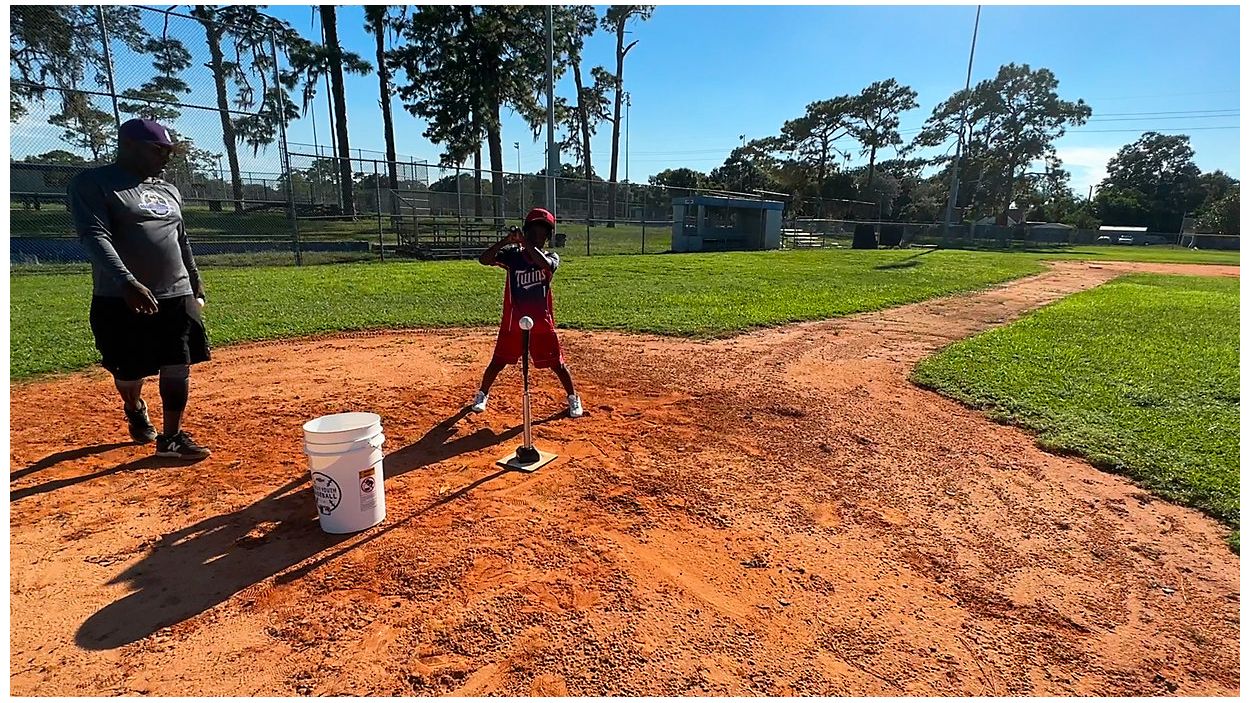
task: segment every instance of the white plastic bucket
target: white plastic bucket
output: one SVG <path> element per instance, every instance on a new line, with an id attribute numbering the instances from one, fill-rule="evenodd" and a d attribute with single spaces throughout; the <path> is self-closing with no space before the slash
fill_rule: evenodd
<path id="1" fill-rule="evenodd" d="M 324 416 L 307 422 L 303 427 L 305 440 L 305 444 L 335 444 L 365 440 L 381 432 L 381 416 L 371 413 L 355 412 Z"/>
<path id="2" fill-rule="evenodd" d="M 343 415 L 323 417 L 305 424 L 305 453 L 308 458 L 314 496 L 320 524 L 325 532 L 333 534 L 353 533 L 373 527 L 385 519 L 385 502 L 383 486 L 383 445 L 385 437 L 380 430 L 380 417 L 367 413 L 350 413 Z M 311 439 L 335 441 L 312 442 Z"/>
<path id="3" fill-rule="evenodd" d="M 307 455 L 321 457 L 342 455 L 379 448 L 383 445 L 386 436 L 380 432 L 367 439 L 354 442 L 346 442 L 331 444 L 313 444 L 305 443 L 304 450 Z"/>

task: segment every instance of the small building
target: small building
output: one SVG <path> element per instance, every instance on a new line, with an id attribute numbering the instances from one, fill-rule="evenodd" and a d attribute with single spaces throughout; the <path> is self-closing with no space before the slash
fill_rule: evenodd
<path id="1" fill-rule="evenodd" d="M 780 249 L 783 203 L 755 198 L 712 195 L 699 195 L 673 199 L 673 229 L 671 251 L 678 252 Z"/>
<path id="2" fill-rule="evenodd" d="M 1145 237 L 1148 227 L 1105 225 L 1101 225 L 1098 230 L 1096 244 L 1138 244 L 1145 243 Z"/>
<path id="3" fill-rule="evenodd" d="M 1029 231 L 1030 240 L 1055 244 L 1062 243 L 1069 243 L 1073 233 L 1076 228 L 1068 224 L 1045 222 L 1026 222 L 1025 224 Z"/>

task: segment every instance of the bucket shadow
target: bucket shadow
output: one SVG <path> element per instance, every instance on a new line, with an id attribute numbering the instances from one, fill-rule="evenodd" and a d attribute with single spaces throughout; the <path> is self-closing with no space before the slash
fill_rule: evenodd
<path id="1" fill-rule="evenodd" d="M 291 481 L 255 503 L 236 512 L 209 518 L 189 527 L 166 534 L 143 560 L 120 573 L 108 583 L 129 585 L 135 591 L 90 616 L 80 627 L 75 636 L 76 644 L 88 650 L 107 650 L 133 643 L 165 628 L 189 619 L 221 603 L 248 586 L 254 585 L 347 539 L 351 535 L 331 535 L 320 530 L 308 491 L 301 490 L 309 480 L 306 476 Z"/>
<path id="2" fill-rule="evenodd" d="M 394 478 L 409 472 L 461 454 L 480 450 L 519 436 L 523 431 L 523 424 L 499 433 L 484 429 L 450 442 L 446 441 L 455 434 L 454 426 L 470 412 L 463 409 L 434 426 L 417 442 L 385 457 L 386 478 Z M 513 472 L 509 467 L 498 469 L 432 502 L 406 517 L 370 534 L 363 539 L 322 555 L 297 569 L 281 574 L 274 582 L 282 584 L 294 582 L 316 569 L 361 546 L 377 539 L 429 512 L 464 497 L 481 486 Z M 556 413 L 531 424 L 544 424 L 563 417 L 565 413 Z"/>
<path id="3" fill-rule="evenodd" d="M 464 454 L 482 450 L 521 436 L 524 425 L 517 425 L 499 433 L 487 428 L 481 428 L 470 434 L 452 439 L 456 434 L 456 425 L 471 412 L 465 408 L 438 423 L 416 442 L 386 455 L 384 460 L 385 478 L 392 479 L 418 469 Z M 532 425 L 542 425 L 563 417 L 565 413 L 559 412 L 538 420 L 532 421 Z"/>
<path id="4" fill-rule="evenodd" d="M 134 443 L 124 442 L 100 444 L 76 448 L 55 453 L 43 458 L 27 467 L 10 473 L 10 482 L 15 481 L 24 477 L 55 466 L 59 464 L 105 453 L 132 445 Z"/>

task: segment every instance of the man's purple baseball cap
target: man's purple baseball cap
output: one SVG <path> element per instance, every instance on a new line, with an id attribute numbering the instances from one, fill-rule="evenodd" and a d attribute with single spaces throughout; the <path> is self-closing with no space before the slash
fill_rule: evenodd
<path id="1" fill-rule="evenodd" d="M 154 120 L 136 118 L 123 123 L 119 130 L 119 138 L 154 143 L 163 146 L 172 147 L 174 144 L 168 129 Z"/>

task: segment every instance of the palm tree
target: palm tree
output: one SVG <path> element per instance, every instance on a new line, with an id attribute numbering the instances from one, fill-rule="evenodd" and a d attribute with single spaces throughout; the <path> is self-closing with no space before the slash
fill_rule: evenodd
<path id="1" fill-rule="evenodd" d="M 227 83 L 228 72 L 222 43 L 226 33 L 225 25 L 218 22 L 216 17 L 217 9 L 211 6 L 195 6 L 191 14 L 197 18 L 205 29 L 206 41 L 210 56 L 209 66 L 214 77 L 218 113 L 222 130 L 223 144 L 230 170 L 231 194 L 235 213 L 242 213 L 244 209 L 244 193 L 237 148 L 238 139 L 231 113 Z"/>
<path id="2" fill-rule="evenodd" d="M 351 162 L 345 95 L 342 49 L 338 39 L 336 9 L 335 5 L 319 5 L 325 36 L 326 59 L 330 72 L 332 97 L 335 115 L 335 126 L 337 135 L 342 208 L 345 214 L 355 214 L 354 187 L 353 170 Z"/>
<path id="3" fill-rule="evenodd" d="M 374 33 L 380 100 L 388 165 L 388 187 L 393 191 L 398 189 L 398 179 L 394 127 L 391 106 L 391 98 L 393 93 L 391 69 L 386 62 L 386 31 L 391 25 L 389 15 L 391 6 L 383 5 L 369 5 L 365 7 L 366 27 Z"/>

